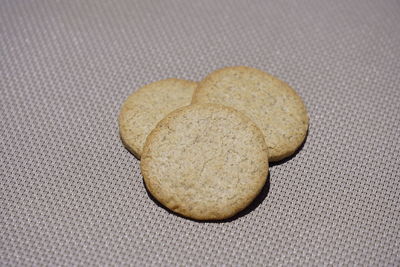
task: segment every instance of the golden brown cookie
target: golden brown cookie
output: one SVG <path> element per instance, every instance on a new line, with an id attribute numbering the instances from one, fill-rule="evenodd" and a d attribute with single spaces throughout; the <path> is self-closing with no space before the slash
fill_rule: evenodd
<path id="1" fill-rule="evenodd" d="M 130 151 L 139 159 L 140 159 L 144 142 L 147 136 L 150 132 L 163 117 L 172 111 L 180 107 L 190 104 L 193 92 L 197 84 L 196 82 L 172 78 L 148 84 L 131 94 L 125 101 L 122 106 L 119 116 L 119 126 L 121 139 L 126 147 Z"/>
<path id="2" fill-rule="evenodd" d="M 213 103 L 220 104 L 231 107 L 247 115 L 263 132 L 268 146 L 270 161 L 279 161 L 293 154 L 305 139 L 308 127 L 308 117 L 306 108 L 302 100 L 299 96 L 289 85 L 269 74 L 257 69 L 243 66 L 235 66 L 220 69 L 213 72 L 200 82 L 193 96 L 192 103 Z"/>
<path id="3" fill-rule="evenodd" d="M 231 108 L 220 105 L 210 104 L 197 104 L 181 108 L 171 113 L 157 124 L 156 128 L 149 134 L 143 149 L 141 168 L 145 183 L 148 189 L 157 200 L 168 208 L 179 214 L 198 220 L 218 220 L 231 217 L 248 206 L 259 193 L 266 182 L 268 171 L 268 153 L 263 134 L 253 122 L 241 113 Z"/>

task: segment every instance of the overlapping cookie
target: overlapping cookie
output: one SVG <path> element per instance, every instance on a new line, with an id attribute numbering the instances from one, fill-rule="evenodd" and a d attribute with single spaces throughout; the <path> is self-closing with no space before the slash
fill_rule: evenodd
<path id="1" fill-rule="evenodd" d="M 192 95 L 197 83 L 192 81 L 172 78 L 148 84 L 137 90 L 128 97 L 123 104 L 119 116 L 119 123 L 120 135 L 123 142 L 127 149 L 140 159 L 144 142 L 147 136 L 160 120 L 173 110 L 191 103 Z"/>
<path id="2" fill-rule="evenodd" d="M 299 147 L 305 139 L 308 127 L 308 117 L 305 105 L 297 93 L 286 83 L 269 74 L 257 69 L 243 66 L 236 66 L 219 69 L 213 72 L 200 82 L 194 93 L 192 103 L 215 103 L 220 104 L 234 108 L 246 115 L 262 130 L 266 138 L 271 162 L 281 160 L 293 154 Z"/>
<path id="3" fill-rule="evenodd" d="M 231 217 L 247 207 L 259 193 L 265 184 L 268 172 L 268 162 L 279 161 L 293 154 L 304 141 L 308 128 L 308 117 L 306 108 L 301 98 L 289 85 L 269 74 L 257 69 L 241 66 L 233 66 L 214 71 L 199 83 L 177 79 L 166 79 L 146 85 L 129 96 L 122 106 L 119 117 L 120 136 L 124 144 L 141 162 L 141 168 L 145 184 L 152 195 L 167 208 L 181 215 L 198 220 L 219 220 Z"/>

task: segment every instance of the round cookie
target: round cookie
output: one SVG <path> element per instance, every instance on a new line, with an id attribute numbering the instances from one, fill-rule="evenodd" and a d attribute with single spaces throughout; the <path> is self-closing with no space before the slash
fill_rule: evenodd
<path id="1" fill-rule="evenodd" d="M 216 103 L 232 107 L 248 116 L 264 133 L 268 148 L 271 162 L 281 160 L 291 155 L 295 152 L 305 139 L 308 127 L 308 117 L 306 108 L 301 98 L 289 85 L 267 73 L 257 69 L 243 66 L 235 66 L 220 69 L 213 72 L 200 82 L 193 96 L 192 103 Z"/>
<path id="2" fill-rule="evenodd" d="M 190 104 L 193 92 L 197 84 L 196 82 L 172 78 L 151 83 L 137 90 L 128 97 L 123 104 L 119 116 L 119 123 L 120 135 L 123 142 L 127 149 L 140 159 L 142 153 L 142 149 L 147 136 L 160 120 L 170 112 L 180 107 Z"/>
<path id="3" fill-rule="evenodd" d="M 141 164 L 141 169 L 147 188 L 157 200 L 171 210 L 184 216 L 199 220 L 218 220 L 231 217 L 248 206 L 259 193 L 266 182 L 268 171 L 268 153 L 263 134 L 253 122 L 241 113 L 231 108 L 220 105 L 210 104 L 197 104 L 178 109 L 163 119 L 149 135 L 144 146 Z"/>

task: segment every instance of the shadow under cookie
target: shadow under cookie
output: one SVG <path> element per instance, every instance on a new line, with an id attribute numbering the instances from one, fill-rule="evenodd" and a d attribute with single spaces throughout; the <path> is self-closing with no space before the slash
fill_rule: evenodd
<path id="1" fill-rule="evenodd" d="M 158 206 L 162 208 L 168 212 L 169 213 L 185 219 L 200 223 L 224 223 L 231 222 L 235 220 L 248 214 L 256 209 L 264 200 L 268 195 L 270 190 L 270 173 L 268 173 L 268 174 L 265 185 L 263 187 L 260 192 L 256 197 L 246 208 L 239 212 L 235 215 L 229 218 L 221 220 L 197 220 L 192 218 L 186 217 L 169 209 L 159 202 L 149 191 L 146 185 L 142 179 L 142 181 L 146 190 L 146 192 L 150 199 Z"/>

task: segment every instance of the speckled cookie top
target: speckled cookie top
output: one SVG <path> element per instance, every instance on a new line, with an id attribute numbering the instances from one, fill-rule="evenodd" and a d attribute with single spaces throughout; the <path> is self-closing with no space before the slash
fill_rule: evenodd
<path id="1" fill-rule="evenodd" d="M 170 114 L 160 122 L 147 138 L 144 148 L 141 164 L 141 168 L 145 183 L 152 195 L 164 205 L 173 211 L 188 217 L 201 220 L 222 219 L 230 217 L 246 207 L 255 197 L 265 184 L 268 172 L 268 154 L 263 134 L 254 123 L 245 116 L 233 109 L 219 105 L 211 104 L 197 104 L 178 109 Z"/>
<path id="2" fill-rule="evenodd" d="M 305 105 L 300 97 L 289 85 L 267 73 L 257 69 L 243 66 L 235 66 L 217 70 L 208 75 L 204 80 L 200 82 L 194 93 L 192 103 L 216 103 L 232 107 L 248 116 L 263 132 L 266 138 L 270 156 L 270 161 L 277 161 L 289 156 L 294 153 L 304 140 L 308 129 L 308 117 Z"/>

